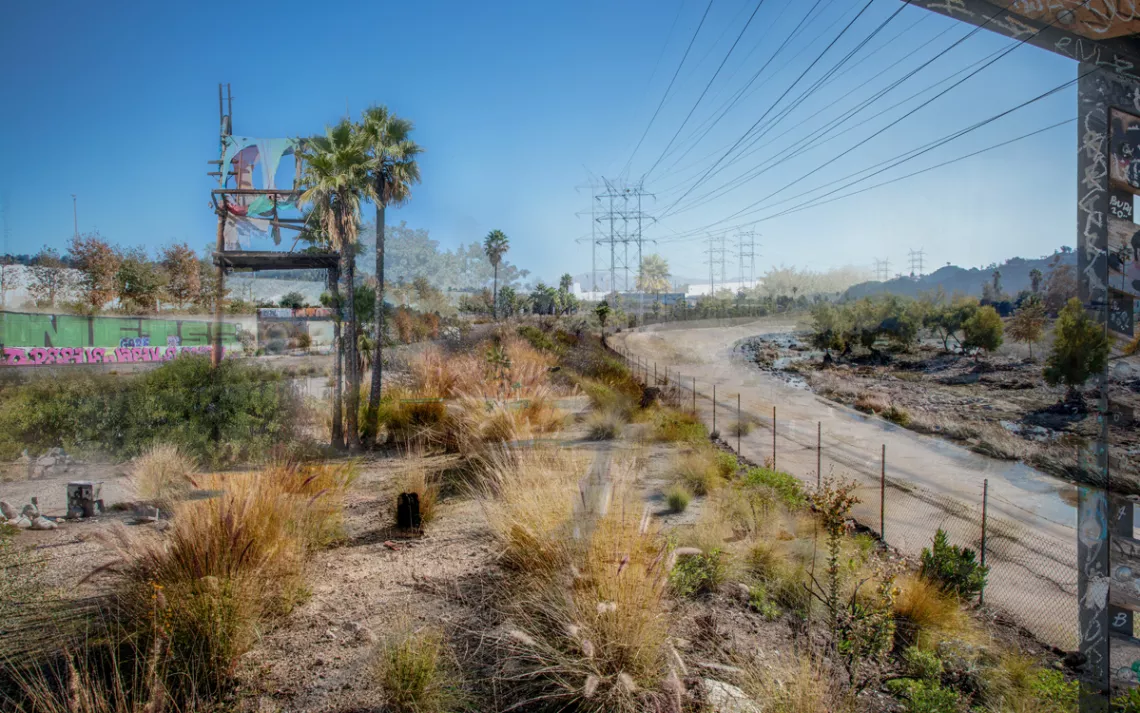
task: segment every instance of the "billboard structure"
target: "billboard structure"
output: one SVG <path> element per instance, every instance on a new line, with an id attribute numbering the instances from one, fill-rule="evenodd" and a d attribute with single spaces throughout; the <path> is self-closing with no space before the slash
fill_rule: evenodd
<path id="1" fill-rule="evenodd" d="M 334 291 L 338 280 L 339 253 L 329 250 L 297 250 L 300 234 L 305 226 L 297 204 L 301 193 L 302 159 L 302 140 L 293 138 L 262 138 L 232 135 L 232 96 L 228 85 L 220 85 L 218 91 L 220 132 L 219 139 L 219 159 L 209 161 L 219 169 L 208 174 L 217 178 L 218 187 L 210 192 L 218 222 L 215 251 L 213 257 L 217 272 L 216 324 L 221 325 L 224 307 L 225 275 L 234 269 L 253 270 L 323 269 L 328 272 L 328 284 Z M 289 231 L 290 247 L 285 250 L 269 249 L 267 238 L 276 248 L 284 243 L 282 229 Z M 221 352 L 220 343 L 214 348 L 215 365 Z"/>
<path id="2" fill-rule="evenodd" d="M 1136 221 L 1133 196 L 1140 193 L 1140 8 L 1135 0 L 909 0 L 915 5 L 1078 61 L 1078 98 L 1077 245 L 1080 298 L 1108 333 L 1130 340 L 1135 333 L 1135 298 L 1140 295 L 1140 226 Z M 1100 434 L 1080 491 L 1077 512 L 1080 658 L 1082 662 L 1081 713 L 1109 711 L 1113 685 L 1140 685 L 1140 641 L 1133 629 L 1133 613 L 1140 610 L 1140 540 L 1133 538 L 1133 502 L 1111 494 L 1108 434 L 1120 410 L 1109 403 L 1107 367 L 1100 377 L 1097 409 Z"/>

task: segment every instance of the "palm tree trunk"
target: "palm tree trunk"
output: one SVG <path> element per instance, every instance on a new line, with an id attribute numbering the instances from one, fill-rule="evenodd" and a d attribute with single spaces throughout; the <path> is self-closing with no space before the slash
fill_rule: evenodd
<path id="1" fill-rule="evenodd" d="M 493 310 L 493 318 L 496 322 L 498 318 L 497 313 L 497 273 L 498 265 L 496 262 L 494 265 L 493 300 L 492 308 Z"/>
<path id="2" fill-rule="evenodd" d="M 336 312 L 333 322 L 334 334 L 334 392 L 331 443 L 332 448 L 340 450 L 344 448 L 342 392 L 342 355 L 343 351 L 342 336 L 342 330 L 339 306 L 340 301 L 339 288 L 339 268 L 334 268 L 330 271 L 329 286 Z"/>
<path id="3" fill-rule="evenodd" d="M 364 427 L 364 433 L 368 443 L 373 444 L 378 430 L 378 410 L 382 393 L 382 371 L 383 339 L 385 331 L 384 312 L 384 300 L 385 278 L 384 267 L 385 245 L 385 217 L 386 207 L 383 201 L 377 199 L 376 206 L 376 272 L 377 286 L 375 298 L 375 342 L 370 394 Z"/>
<path id="4" fill-rule="evenodd" d="M 345 266 L 346 288 L 347 293 L 346 312 L 347 333 L 345 355 L 348 371 L 347 376 L 348 390 L 346 408 L 346 438 L 349 450 L 353 452 L 360 450 L 360 438 L 358 424 L 360 388 L 360 376 L 357 355 L 357 326 L 354 295 L 355 263 L 354 245 L 347 240 L 342 247 L 342 258 Z M 340 216 L 342 223 L 342 235 L 346 235 L 345 226 L 350 217 L 344 214 Z"/>

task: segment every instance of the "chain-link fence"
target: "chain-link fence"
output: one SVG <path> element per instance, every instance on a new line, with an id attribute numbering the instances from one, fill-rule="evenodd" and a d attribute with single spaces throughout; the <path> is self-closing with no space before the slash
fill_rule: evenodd
<path id="1" fill-rule="evenodd" d="M 973 498 L 942 493 L 893 475 L 887 447 L 855 451 L 841 433 L 828 433 L 821 424 L 779 420 L 778 405 L 769 412 L 755 413 L 737 394 L 703 384 L 671 367 L 655 364 L 619 351 L 637 378 L 660 389 L 662 399 L 677 408 L 692 411 L 745 459 L 785 470 L 813 485 L 826 476 L 854 480 L 859 501 L 852 510 L 857 522 L 878 533 L 886 543 L 909 558 L 917 559 L 941 528 L 951 544 L 973 549 L 991 570 L 983 596 L 984 604 L 1047 644 L 1066 650 L 1078 648 L 1076 523 L 1050 519 L 989 492 L 988 480 Z M 740 436 L 746 430 L 752 434 L 746 440 Z"/>

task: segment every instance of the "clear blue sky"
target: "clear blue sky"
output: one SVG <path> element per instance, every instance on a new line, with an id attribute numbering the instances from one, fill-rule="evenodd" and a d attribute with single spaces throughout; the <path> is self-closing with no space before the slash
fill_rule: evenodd
<path id="1" fill-rule="evenodd" d="M 44 245 L 63 248 L 72 231 L 71 193 L 78 194 L 80 232 L 96 228 L 116 243 L 155 248 L 179 240 L 201 249 L 213 242 L 216 222 L 208 206 L 207 160 L 217 158 L 217 82 L 231 83 L 237 135 L 304 136 L 376 102 L 416 121 L 415 138 L 427 149 L 413 202 L 388 216 L 428 230 L 446 247 L 479 239 L 491 228 L 503 229 L 513 241 L 510 259 L 546 278 L 590 269 L 589 245 L 573 240 L 590 233 L 588 179 L 621 173 L 706 7 L 705 0 L 628 0 L 624 2 L 220 3 L 9 3 L 0 21 L 0 134 L 7 163 L 0 189 L 8 204 L 9 251 L 34 252 Z M 928 265 L 978 265 L 1017 255 L 1039 256 L 1075 239 L 1076 127 L 1071 124 L 1002 149 L 844 201 L 758 223 L 761 268 L 773 263 L 821 268 L 888 258 L 900 268 L 909 248 L 926 248 Z M 645 234 L 664 239 L 715 223 L 822 165 L 823 169 L 770 200 L 789 197 L 929 142 L 1075 78 L 1077 64 L 1026 45 L 874 140 L 862 142 L 913 102 L 782 165 L 732 192 L 662 219 Z M 681 135 L 682 160 L 669 155 L 647 179 L 647 212 L 660 214 L 766 110 L 863 4 L 854 0 L 824 0 L 825 13 L 771 63 L 761 85 L 694 145 L 685 139 L 755 73 L 813 3 L 767 0 Z M 864 60 L 810 97 L 765 137 L 773 143 L 730 167 L 688 197 L 698 197 L 821 127 L 831 125 L 871 93 L 968 32 L 970 28 L 916 8 L 906 8 L 848 64 Z M 671 94 L 628 171 L 636 179 L 660 155 L 756 5 L 754 0 L 716 0 Z M 890 178 L 1076 116 L 1073 87 L 870 181 Z M 1013 42 L 983 31 L 864 111 L 867 117 Z M 898 0 L 878 0 L 777 108 L 785 106 L 899 6 Z M 674 274 L 706 275 L 699 241 L 661 242 Z M 717 230 L 778 212 L 774 208 L 716 225 Z"/>

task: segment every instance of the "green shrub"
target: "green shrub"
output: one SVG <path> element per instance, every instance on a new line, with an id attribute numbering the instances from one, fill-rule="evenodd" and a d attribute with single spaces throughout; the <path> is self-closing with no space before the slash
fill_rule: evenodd
<path id="1" fill-rule="evenodd" d="M 1060 712 L 1077 710 L 1079 690 L 1079 682 L 1075 680 L 1067 680 L 1062 672 L 1050 669 L 1040 669 L 1031 681 L 1029 687 L 1030 691 L 1037 700 L 1050 706 L 1047 710 Z M 1114 702 L 1118 713 L 1140 713 L 1140 689 L 1130 689 L 1130 696 L 1123 702 L 1118 699 Z"/>
<path id="2" fill-rule="evenodd" d="M 70 450 L 95 450 L 122 458 L 134 457 L 156 443 L 172 443 L 188 455 L 212 466 L 264 455 L 273 444 L 293 439 L 301 413 L 301 400 L 281 373 L 255 363 L 225 358 L 215 370 L 207 356 L 182 356 L 147 372 L 129 375 L 76 375 L 67 379 L 39 379 L 24 385 L 9 387 L 0 392 L 0 449 L 0 457 L 11 456 L 13 448 L 38 453 L 57 446 Z"/>
<path id="3" fill-rule="evenodd" d="M 782 613 L 778 606 L 769 598 L 766 588 L 763 584 L 758 584 L 749 588 L 749 607 L 769 621 L 773 621 L 778 618 Z"/>
<path id="4" fill-rule="evenodd" d="M 662 409 L 657 412 L 654 421 L 654 435 L 656 440 L 664 442 L 675 442 L 702 443 L 707 441 L 709 437 L 708 431 L 704 425 L 695 415 L 671 409 Z"/>
<path id="5" fill-rule="evenodd" d="M 721 476 L 727 479 L 735 476 L 740 467 L 738 459 L 734 454 L 723 451 L 716 451 L 716 466 Z"/>
<path id="6" fill-rule="evenodd" d="M 1000 347 L 1003 341 L 1003 323 L 1000 316 L 992 306 L 987 305 L 981 307 L 963 323 L 964 336 L 963 347 L 967 349 L 979 349 L 990 353 Z"/>
<path id="7" fill-rule="evenodd" d="M 1071 396 L 1092 375 L 1100 372 L 1104 369 L 1110 348 L 1104 329 L 1096 324 L 1089 316 L 1078 298 L 1072 298 L 1061 311 L 1054 329 L 1054 341 L 1044 369 L 1044 378 L 1049 385 L 1065 384 Z"/>
<path id="8" fill-rule="evenodd" d="M 707 553 L 693 554 L 681 558 L 670 572 L 669 579 L 671 587 L 675 595 L 681 597 L 692 597 L 715 591 L 726 579 L 728 571 L 726 554 L 719 549 L 713 549 Z"/>
<path id="9" fill-rule="evenodd" d="M 685 511 L 690 503 L 692 497 L 688 490 L 679 483 L 670 487 L 665 493 L 666 501 L 671 511 L 675 513 L 679 513 Z"/>
<path id="10" fill-rule="evenodd" d="M 921 563 L 920 576 L 935 584 L 942 592 L 965 599 L 977 596 L 984 587 L 989 569 L 976 561 L 976 553 L 971 549 L 949 544 L 947 534 L 941 529 L 937 529 L 932 548 L 924 548 L 921 555 Z"/>
<path id="11" fill-rule="evenodd" d="M 442 635 L 434 631 L 405 633 L 385 642 L 379 647 L 374 667 L 374 675 L 383 693 L 387 710 L 397 713 L 445 713 L 456 709 L 461 703 L 460 689 Z"/>
<path id="12" fill-rule="evenodd" d="M 794 510 L 802 507 L 806 502 L 806 496 L 801 483 L 796 477 L 784 472 L 777 471 L 762 467 L 756 467 L 749 470 L 745 477 L 745 483 L 752 487 L 768 487 L 775 491 L 787 507 Z"/>
<path id="13" fill-rule="evenodd" d="M 881 414 L 883 418 L 896 424 L 903 427 L 907 427 L 911 420 L 909 413 L 904 409 L 892 403 L 891 406 Z"/>
<path id="14" fill-rule="evenodd" d="M 1113 700 L 1113 710 L 1117 713 L 1140 713 L 1140 689 L 1134 688 L 1129 688 L 1128 690 L 1117 695 Z M 1075 710 L 1075 703 L 1074 705 L 1063 710 Z M 1079 685 L 1074 680 L 1073 685 Z"/>
<path id="15" fill-rule="evenodd" d="M 906 648 L 903 654 L 903 661 L 906 674 L 915 679 L 936 682 L 940 681 L 943 671 L 943 664 L 935 652 L 913 646 Z"/>
<path id="16" fill-rule="evenodd" d="M 938 682 L 924 681 L 904 681 L 901 685 L 895 687 L 900 689 L 904 699 L 904 710 L 908 713 L 964 713 L 965 705 L 957 691 L 941 686 Z"/>
<path id="17" fill-rule="evenodd" d="M 517 331 L 518 335 L 525 339 L 536 349 L 551 352 L 556 352 L 560 351 L 559 345 L 554 342 L 548 334 L 538 327 L 533 325 L 524 325 L 519 327 Z"/>

